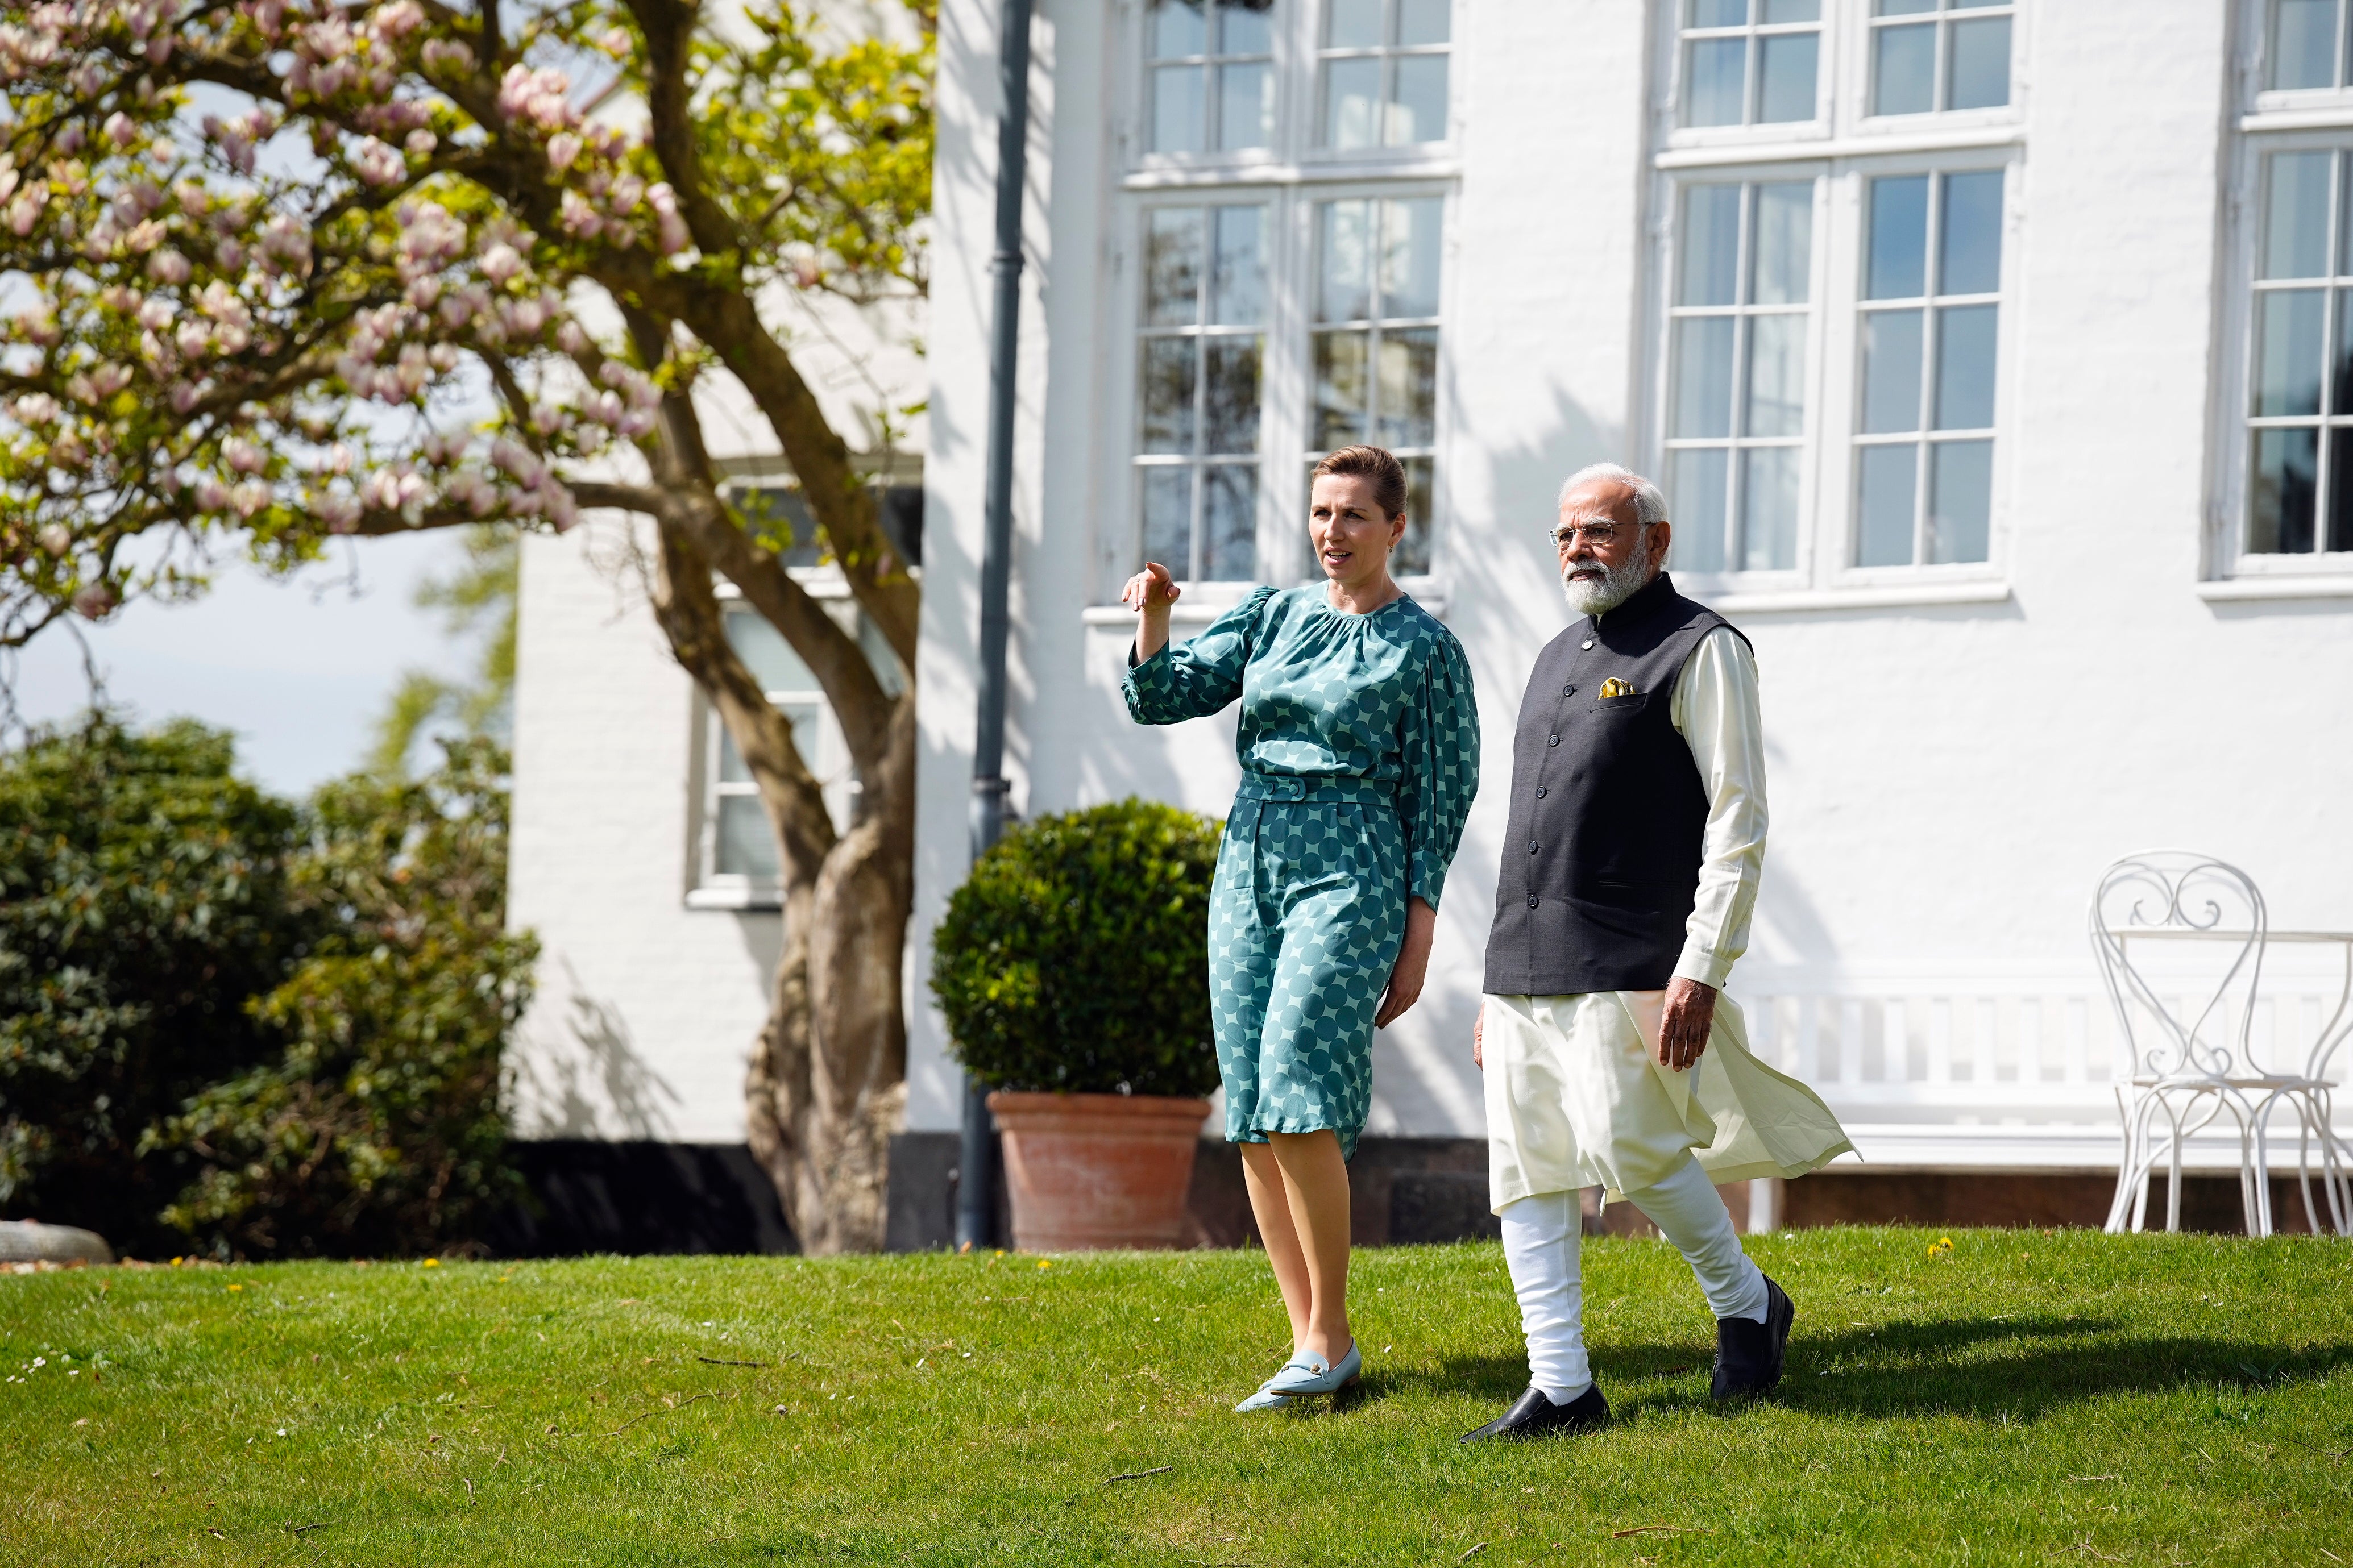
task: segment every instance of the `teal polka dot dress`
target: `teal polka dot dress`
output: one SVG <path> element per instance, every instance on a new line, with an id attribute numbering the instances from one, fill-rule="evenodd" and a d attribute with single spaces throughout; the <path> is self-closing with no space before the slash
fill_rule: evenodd
<path id="1" fill-rule="evenodd" d="M 1321 583 L 1285 591 L 1261 588 L 1189 642 L 1167 647 L 1130 668 L 1123 689 L 1133 719 L 1166 725 L 1214 713 L 1240 700 L 1238 748 L 1244 776 L 1227 825 L 1212 889 L 1208 939 L 1212 1019 L 1225 1094 L 1228 1141 L 1263 1142 L 1267 1133 L 1332 1130 L 1351 1156 L 1370 1110 L 1372 1024 L 1401 943 L 1409 898 L 1437 905 L 1477 786 L 1480 738 L 1472 675 L 1458 640 L 1409 596 L 1363 616 L 1334 609 Z"/>

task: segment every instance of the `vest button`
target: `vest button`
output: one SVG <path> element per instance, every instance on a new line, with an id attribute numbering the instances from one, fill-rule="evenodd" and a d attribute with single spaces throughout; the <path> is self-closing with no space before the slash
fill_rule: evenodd
<path id="1" fill-rule="evenodd" d="M 1539 847 L 1537 841 L 1531 841 L 1528 847 L 1528 852 L 1533 855 L 1538 852 Z"/>
<path id="2" fill-rule="evenodd" d="M 1544 798 L 1547 795 L 1548 786 L 1539 785 L 1535 792 L 1536 798 Z"/>
<path id="3" fill-rule="evenodd" d="M 1538 908 L 1539 900 L 1537 895 L 1530 894 L 1527 899 L 1527 906 L 1531 909 Z"/>
<path id="4" fill-rule="evenodd" d="M 1563 697 L 1567 697 L 1573 696 L 1575 689 L 1574 684 L 1564 686 Z"/>
<path id="5" fill-rule="evenodd" d="M 1556 747 L 1560 743 L 1560 738 L 1556 732 L 1548 736 L 1547 745 Z"/>
<path id="6" fill-rule="evenodd" d="M 1595 645 L 1594 640 L 1588 638 L 1582 643 L 1581 647 L 1589 651 Z"/>

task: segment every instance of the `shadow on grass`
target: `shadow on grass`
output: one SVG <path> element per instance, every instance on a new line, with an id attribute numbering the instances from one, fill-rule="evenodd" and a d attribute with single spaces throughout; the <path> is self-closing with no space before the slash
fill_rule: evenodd
<path id="1" fill-rule="evenodd" d="M 2090 1397 L 2116 1393 L 2168 1393 L 2194 1387 L 2246 1394 L 2317 1381 L 2353 1363 L 2353 1343 L 2326 1342 L 2296 1347 L 2211 1338 L 2138 1336 L 2115 1320 L 2038 1316 L 1894 1321 L 1819 1336 L 1808 1335 L 1802 1316 L 1789 1348 L 1783 1382 L 1769 1398 L 1790 1408 L 1830 1415 L 1888 1419 L 1939 1413 L 2024 1424 Z M 1697 1341 L 1681 1343 L 1601 1343 L 1591 1347 L 1593 1368 L 1620 1422 L 1637 1420 L 1643 1412 L 1739 1408 L 1715 1405 L 1704 1391 L 1714 1347 Z M 1520 1354 L 1445 1357 L 1435 1371 L 1385 1370 L 1366 1377 L 1357 1398 L 1373 1400 L 1409 1390 L 1472 1394 L 1505 1405 L 1526 1387 L 1525 1361 Z M 1644 1387 L 1659 1379 L 1687 1376 L 1701 1386 Z"/>

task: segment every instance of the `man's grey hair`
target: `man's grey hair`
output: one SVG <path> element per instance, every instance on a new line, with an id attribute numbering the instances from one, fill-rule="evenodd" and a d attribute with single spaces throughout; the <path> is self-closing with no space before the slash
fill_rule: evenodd
<path id="1" fill-rule="evenodd" d="M 1581 468 L 1571 475 L 1563 484 L 1556 505 L 1565 504 L 1571 493 L 1582 486 L 1597 480 L 1609 480 L 1627 486 L 1634 495 L 1639 524 L 1645 527 L 1669 521 L 1667 503 L 1662 490 L 1651 481 L 1618 464 L 1601 461 Z"/>

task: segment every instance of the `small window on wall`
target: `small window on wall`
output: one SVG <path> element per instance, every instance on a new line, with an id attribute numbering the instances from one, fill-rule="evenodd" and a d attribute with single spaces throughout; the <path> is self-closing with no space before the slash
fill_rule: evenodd
<path id="1" fill-rule="evenodd" d="M 1700 127 L 1812 121 L 1817 117 L 1821 0 L 1683 0 L 1681 118 L 1684 126 Z"/>
<path id="2" fill-rule="evenodd" d="M 1145 14 L 1150 150 L 1156 153 L 1229 152 L 1265 147 L 1272 139 L 1274 84 L 1270 21 L 1272 0 L 1153 0 Z"/>
<path id="3" fill-rule="evenodd" d="M 1815 183 L 1694 184 L 1682 192 L 1670 327 L 1668 473 L 1676 567 L 1694 572 L 1791 570 L 1797 565 L 1801 461 L 1806 426 Z"/>
<path id="4" fill-rule="evenodd" d="M 704 886 L 736 889 L 754 894 L 772 894 L 781 882 L 777 844 L 749 770 L 723 721 L 712 716 L 712 749 L 707 773 L 710 782 L 703 835 Z M 771 622 L 750 607 L 727 609 L 724 619 L 730 643 L 775 705 L 790 721 L 796 745 L 809 768 L 824 778 L 829 759 L 823 755 L 825 701 L 815 677 Z"/>
<path id="5" fill-rule="evenodd" d="M 1448 138 L 1451 0 L 1326 0 L 1320 51 L 1321 97 L 1318 144 L 1341 151 L 1440 142 Z"/>
<path id="6" fill-rule="evenodd" d="M 1994 171 L 1877 177 L 1869 181 L 1858 337 L 1862 366 L 1857 443 L 1855 564 L 1867 567 L 1982 562 L 1989 559 L 1995 432 L 2004 174 Z"/>
<path id="7" fill-rule="evenodd" d="M 2263 209 L 2257 235 L 2248 416 L 2251 447 L 2245 551 L 2255 555 L 2353 551 L 2353 258 L 2345 186 L 2353 159 L 2340 149 L 2274 153 L 2263 159 Z"/>
<path id="8" fill-rule="evenodd" d="M 2010 103 L 2013 6 L 2003 0 L 1874 0 L 1871 28 L 1871 114 L 1887 116 L 1999 107 Z"/>
<path id="9" fill-rule="evenodd" d="M 1398 574 L 1430 572 L 1439 364 L 1442 198 L 1433 196 L 1362 197 L 1318 203 L 1315 209 L 1316 264 L 1310 357 L 1313 389 L 1310 465 L 1332 449 L 1363 441 L 1386 447 L 1402 460 L 1409 478 L 1408 530 L 1391 564 Z"/>
<path id="10" fill-rule="evenodd" d="M 2348 84 L 2345 20 L 2346 0 L 2271 0 L 2265 54 L 2264 87 L 2275 90 L 2341 89 Z"/>
<path id="11" fill-rule="evenodd" d="M 1134 466 L 1139 488 L 1143 555 L 1187 581 L 1248 581 L 1256 577 L 1262 374 L 1268 296 L 1268 207 L 1255 205 L 1162 207 L 1145 212 L 1143 304 L 1137 348 L 1139 430 Z"/>

